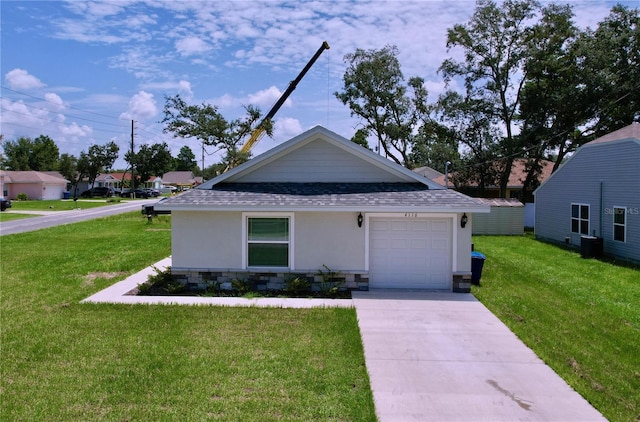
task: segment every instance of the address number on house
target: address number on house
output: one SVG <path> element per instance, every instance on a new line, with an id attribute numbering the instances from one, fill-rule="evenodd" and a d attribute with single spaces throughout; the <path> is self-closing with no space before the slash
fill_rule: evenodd
<path id="1" fill-rule="evenodd" d="M 404 216 L 406 218 L 417 218 L 418 216 L 418 214 L 416 213 L 405 213 Z"/>

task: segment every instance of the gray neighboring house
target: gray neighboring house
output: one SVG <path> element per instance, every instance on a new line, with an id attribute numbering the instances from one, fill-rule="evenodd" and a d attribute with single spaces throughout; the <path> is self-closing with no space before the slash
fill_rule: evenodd
<path id="1" fill-rule="evenodd" d="M 635 123 L 599 138 L 584 145 L 535 191 L 535 234 L 537 238 L 579 247 L 583 236 L 593 236 L 601 239 L 605 255 L 633 262 L 640 263 L 640 123 Z"/>
<path id="2" fill-rule="evenodd" d="M 193 189 L 165 200 L 155 206 L 159 210 L 170 210 L 172 214 L 172 272 L 193 286 L 219 282 L 226 289 L 232 279 L 248 280 L 265 289 L 281 289 L 287 278 L 297 276 L 319 283 L 318 272 L 326 266 L 335 271 L 348 289 L 391 288 L 414 288 L 462 291 L 469 286 L 471 274 L 471 239 L 472 213 L 489 211 L 489 207 L 461 193 L 447 189 L 320 126 L 308 131 Z"/>

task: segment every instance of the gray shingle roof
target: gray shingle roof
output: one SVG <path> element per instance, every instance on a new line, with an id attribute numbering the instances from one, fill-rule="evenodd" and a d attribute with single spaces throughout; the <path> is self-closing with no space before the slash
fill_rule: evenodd
<path id="1" fill-rule="evenodd" d="M 452 190 L 438 189 L 431 190 L 426 185 L 419 183 L 221 183 L 209 189 L 195 189 L 163 201 L 161 208 L 174 209 L 194 208 L 205 209 L 243 208 L 252 209 L 266 207 L 282 209 L 293 208 L 320 208 L 328 210 L 350 208 L 359 208 L 372 210 L 380 208 L 400 208 L 404 209 L 427 208 L 447 209 L 454 210 L 464 208 L 479 208 L 484 206 L 476 200 Z"/>

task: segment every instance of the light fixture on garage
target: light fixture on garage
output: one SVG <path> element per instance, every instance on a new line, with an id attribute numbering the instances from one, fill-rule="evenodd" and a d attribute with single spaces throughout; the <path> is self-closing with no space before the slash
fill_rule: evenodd
<path id="1" fill-rule="evenodd" d="M 363 219 L 363 217 L 361 213 L 360 212 L 357 218 L 357 221 L 358 227 L 362 227 Z"/>
<path id="2" fill-rule="evenodd" d="M 466 213 L 463 213 L 463 216 L 461 217 L 460 224 L 462 228 L 466 228 L 465 227 L 468 221 L 468 217 L 467 217 Z"/>

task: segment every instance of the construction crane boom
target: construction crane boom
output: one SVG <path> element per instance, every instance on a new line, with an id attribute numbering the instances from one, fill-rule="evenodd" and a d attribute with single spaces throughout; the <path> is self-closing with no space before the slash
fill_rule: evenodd
<path id="1" fill-rule="evenodd" d="M 290 95 L 296 88 L 298 84 L 324 51 L 330 48 L 329 44 L 325 40 L 314 55 L 294 80 L 290 82 L 289 86 L 252 132 L 250 138 L 245 143 L 240 150 L 241 153 L 248 153 L 253 148 L 265 131 L 264 124 L 268 121 L 272 119 Z"/>

